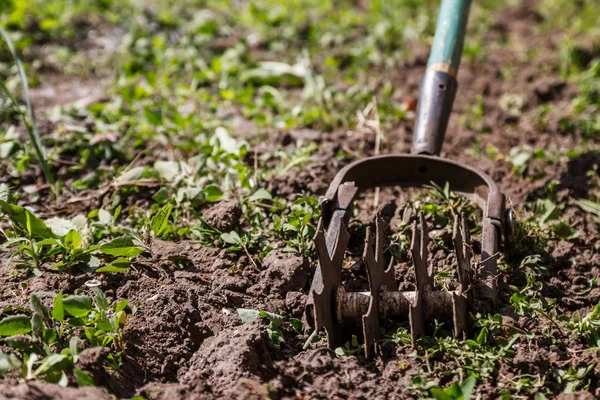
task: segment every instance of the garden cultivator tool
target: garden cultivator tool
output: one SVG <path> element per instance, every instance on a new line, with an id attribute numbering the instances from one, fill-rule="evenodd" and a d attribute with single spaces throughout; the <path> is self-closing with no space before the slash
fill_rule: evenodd
<path id="1" fill-rule="evenodd" d="M 434 41 L 426 72 L 422 81 L 411 154 L 374 156 L 354 162 L 338 172 L 325 195 L 319 199 L 323 214 L 318 224 L 315 242 L 319 262 L 313 280 L 306 307 L 307 322 L 317 330 L 325 328 L 330 349 L 343 345 L 345 323 L 356 319 L 362 324 L 366 356 L 371 357 L 376 349 L 381 324 L 389 319 L 406 318 L 410 323 L 412 342 L 425 331 L 426 321 L 435 318 L 445 318 L 453 321 L 454 333 L 457 337 L 467 334 L 469 309 L 485 310 L 495 307 L 496 291 L 497 258 L 503 235 L 506 242 L 512 234 L 512 212 L 505 209 L 505 197 L 491 178 L 477 169 L 439 157 L 457 87 L 456 75 L 462 50 L 470 0 L 442 0 Z M 360 191 L 382 186 L 422 187 L 433 183 L 443 186 L 447 182 L 453 191 L 474 201 L 483 211 L 480 261 L 472 268 L 473 254 L 466 221 L 461 215 L 455 218 L 452 238 L 457 260 L 458 287 L 452 292 L 435 290 L 433 283 L 433 269 L 428 263 L 428 229 L 422 214 L 412 225 L 411 251 L 416 277 L 415 291 L 398 291 L 392 263 L 384 266 L 383 247 L 384 223 L 378 214 L 375 219 L 375 230 L 367 229 L 363 259 L 367 271 L 369 292 L 347 292 L 342 285 L 342 266 L 349 237 L 347 228 L 352 212 L 352 203 Z"/>

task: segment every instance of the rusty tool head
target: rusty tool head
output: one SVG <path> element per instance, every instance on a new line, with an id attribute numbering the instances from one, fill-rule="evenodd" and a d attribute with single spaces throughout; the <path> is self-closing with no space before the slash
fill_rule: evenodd
<path id="1" fill-rule="evenodd" d="M 454 324 L 454 333 L 458 336 L 464 335 L 468 329 L 467 318 L 470 304 L 475 304 L 477 309 L 489 309 L 495 306 L 497 258 L 503 238 L 503 232 L 509 232 L 512 223 L 509 213 L 505 212 L 505 198 L 491 178 L 479 170 L 435 156 L 421 155 L 388 155 L 362 159 L 347 166 L 336 175 L 327 192 L 320 200 L 322 212 L 315 239 L 319 262 L 308 299 L 306 312 L 309 324 L 318 329 L 325 327 L 330 347 L 337 347 L 343 343 L 343 322 L 352 319 L 361 321 L 367 357 L 373 355 L 381 324 L 388 319 L 403 318 L 410 321 L 412 341 L 424 333 L 426 320 L 436 317 L 450 319 Z M 349 237 L 347 226 L 352 214 L 352 203 L 360 192 L 370 188 L 387 186 L 426 187 L 432 182 L 442 186 L 448 182 L 451 190 L 474 201 L 483 211 L 480 261 L 476 277 L 471 264 L 473 256 L 465 219 L 457 216 L 454 225 L 452 237 L 457 259 L 458 288 L 451 292 L 435 291 L 433 283 L 433 271 L 428 262 L 428 230 L 423 216 L 413 223 L 411 250 L 416 278 L 416 289 L 411 292 L 398 292 L 392 264 L 385 266 L 383 255 L 383 221 L 378 214 L 375 220 L 375 232 L 368 227 L 363 256 L 369 283 L 369 292 L 346 292 L 342 283 L 342 266 Z M 477 281 L 477 290 L 472 290 L 473 278 Z"/>

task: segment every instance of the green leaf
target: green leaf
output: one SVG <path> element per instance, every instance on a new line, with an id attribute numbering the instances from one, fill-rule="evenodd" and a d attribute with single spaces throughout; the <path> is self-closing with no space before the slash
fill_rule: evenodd
<path id="1" fill-rule="evenodd" d="M 222 233 L 220 236 L 222 240 L 226 243 L 231 244 L 239 244 L 241 243 L 241 239 L 238 233 L 234 231 L 232 231 L 228 233 Z"/>
<path id="2" fill-rule="evenodd" d="M 163 187 L 162 186 L 152 197 L 153 200 L 160 205 L 165 203 L 168 200 L 169 196 L 169 192 L 167 188 Z"/>
<path id="3" fill-rule="evenodd" d="M 458 400 L 456 399 L 455 399 L 451 396 L 445 393 L 443 389 L 436 387 L 429 389 L 432 396 L 437 400 Z"/>
<path id="4" fill-rule="evenodd" d="M 554 219 L 558 216 L 558 208 L 556 204 L 547 198 L 539 203 L 541 204 L 540 211 L 542 212 L 542 216 L 540 218 L 540 223 L 544 224 L 546 221 Z"/>
<path id="5" fill-rule="evenodd" d="M 270 200 L 272 199 L 272 195 L 266 190 L 261 188 L 256 191 L 248 200 L 249 202 L 253 202 L 261 200 Z"/>
<path id="6" fill-rule="evenodd" d="M 595 216 L 600 219 L 600 204 L 586 199 L 571 199 L 573 202 L 575 204 L 583 210 L 583 211 L 597 215 Z"/>
<path id="7" fill-rule="evenodd" d="M 269 320 L 273 327 L 280 327 L 281 325 L 284 321 L 284 317 L 280 315 L 264 311 L 260 311 L 259 315 L 263 318 L 265 318 Z"/>
<path id="8" fill-rule="evenodd" d="M 44 337 L 45 332 L 45 328 L 41 314 L 37 312 L 34 312 L 31 318 L 31 324 L 33 335 L 38 338 L 43 339 Z"/>
<path id="9" fill-rule="evenodd" d="M 215 202 L 221 199 L 223 193 L 219 187 L 215 185 L 209 185 L 203 189 L 204 197 L 205 195 L 205 200 L 209 202 Z"/>
<path id="10" fill-rule="evenodd" d="M 153 125 L 160 125 L 162 121 L 161 109 L 157 108 L 144 108 L 144 114 L 147 120 Z"/>
<path id="11" fill-rule="evenodd" d="M 25 70 L 12 42 L 6 31 L 0 27 L 0 34 L 7 44 L 11 53 L 17 69 L 23 95 L 25 99 L 28 113 L 31 121 L 27 121 L 25 113 L 22 114 L 23 121 L 34 149 L 44 175 L 48 183 L 53 187 L 54 182 L 54 178 L 51 173 L 47 162 L 43 145 L 42 145 L 33 105 L 31 101 L 28 82 Z M 18 104 L 4 83 L 0 79 L 0 86 L 11 100 L 16 109 Z"/>
<path id="12" fill-rule="evenodd" d="M 156 236 L 160 236 L 164 232 L 168 226 L 168 220 L 172 210 L 172 204 L 168 204 L 160 210 L 152 219 L 151 224 L 151 228 L 153 232 Z"/>
<path id="13" fill-rule="evenodd" d="M 291 323 L 294 330 L 299 333 L 303 333 L 304 329 L 304 325 L 301 320 L 300 320 L 296 318 L 290 318 L 290 323 Z"/>
<path id="14" fill-rule="evenodd" d="M 28 335 L 13 335 L 15 336 L 6 337 L 4 340 L 9 347 L 18 351 L 24 352 L 41 351 L 41 342 L 37 339 L 35 339 Z"/>
<path id="15" fill-rule="evenodd" d="M 122 205 L 120 203 L 116 208 L 114 212 L 113 213 L 113 217 L 112 215 L 113 221 L 116 221 L 119 217 L 121 213 L 122 209 Z"/>
<path id="16" fill-rule="evenodd" d="M 71 229 L 76 229 L 76 226 L 72 220 L 68 220 L 63 218 L 56 217 L 52 217 L 45 221 L 46 226 L 51 230 L 56 237 L 65 237 Z"/>
<path id="17" fill-rule="evenodd" d="M 109 332 L 112 331 L 113 327 L 109 321 L 108 319 L 104 318 L 99 320 L 98 320 L 96 324 L 97 329 L 98 329 Z"/>
<path id="18" fill-rule="evenodd" d="M 122 257 L 133 258 L 143 253 L 145 249 L 139 248 L 141 247 L 135 245 L 132 238 L 128 236 L 124 236 L 112 240 L 111 242 L 101 245 L 99 249 L 102 253 L 118 257 Z"/>
<path id="19" fill-rule="evenodd" d="M 82 295 L 72 295 L 63 299 L 63 303 L 64 309 L 68 314 L 74 317 L 79 317 L 79 318 L 87 316 L 93 309 L 91 297 Z"/>
<path id="20" fill-rule="evenodd" d="M 114 307 L 115 314 L 116 313 L 122 311 L 123 311 L 128 304 L 128 300 L 127 299 L 123 299 L 116 303 L 116 304 Z"/>
<path id="21" fill-rule="evenodd" d="M 63 295 L 61 290 L 56 296 L 53 301 L 53 306 L 51 314 L 53 318 L 59 321 L 64 321 L 64 316 Z"/>
<path id="22" fill-rule="evenodd" d="M 112 272 L 117 273 L 124 272 L 128 270 L 130 266 L 130 262 L 128 259 L 124 258 L 119 258 L 114 260 L 109 264 L 103 267 L 101 267 L 95 270 L 95 272 Z"/>
<path id="23" fill-rule="evenodd" d="M 260 313 L 260 311 L 251 309 L 238 308 L 237 310 L 238 316 L 239 316 L 242 323 L 247 323 L 252 321 L 259 317 Z"/>
<path id="24" fill-rule="evenodd" d="M 55 236 L 51 230 L 47 226 L 44 221 L 38 218 L 29 211 L 30 210 L 25 209 L 26 221 L 26 225 L 28 233 L 32 237 L 44 239 L 49 238 L 54 238 Z"/>
<path id="25" fill-rule="evenodd" d="M 20 363 L 17 358 L 13 355 L 8 355 L 2 352 L 0 352 L 0 377 L 2 377 L 11 370 L 19 367 Z"/>
<path id="26" fill-rule="evenodd" d="M 69 343 L 69 349 L 71 354 L 73 358 L 73 363 L 77 363 L 79 356 L 79 347 L 80 339 L 76 336 L 74 336 L 70 338 Z"/>
<path id="27" fill-rule="evenodd" d="M 73 229 L 71 229 L 67 234 L 64 239 L 64 243 L 65 247 L 69 249 L 72 253 L 73 252 L 81 247 L 82 241 L 81 237 L 77 230 Z"/>
<path id="28" fill-rule="evenodd" d="M 55 236 L 47 226 L 44 221 L 36 217 L 29 211 L 23 207 L 0 200 L 0 208 L 3 213 L 7 215 L 12 222 L 28 232 L 31 237 L 38 239 L 54 238 Z"/>
<path id="29" fill-rule="evenodd" d="M 312 343 L 318 341 L 320 338 L 317 330 L 315 329 L 308 338 L 303 345 L 303 350 L 305 350 L 309 349 Z"/>
<path id="30" fill-rule="evenodd" d="M 0 336 L 10 336 L 29 333 L 31 330 L 31 321 L 29 316 L 22 314 L 18 315 L 10 316 L 0 320 Z"/>
<path id="31" fill-rule="evenodd" d="M 49 312 L 47 308 L 41 301 L 39 297 L 36 293 L 32 293 L 30 296 L 31 309 L 36 312 L 37 312 L 43 317 L 47 320 L 49 316 Z"/>
<path id="32" fill-rule="evenodd" d="M 73 372 L 74 375 L 76 379 L 78 387 L 93 386 L 95 385 L 93 378 L 90 375 L 83 371 L 79 369 L 75 368 Z"/>
<path id="33" fill-rule="evenodd" d="M 93 290 L 94 298 L 94 302 L 97 307 L 102 310 L 107 310 L 109 306 L 109 304 L 108 300 L 103 292 L 100 288 L 94 286 Z"/>
<path id="34" fill-rule="evenodd" d="M 180 174 L 180 163 L 173 161 L 155 161 L 154 167 L 159 174 L 162 178 L 169 182 L 174 181 L 176 177 Z"/>
<path id="35" fill-rule="evenodd" d="M 463 400 L 470 400 L 471 396 L 471 394 L 475 386 L 477 381 L 475 377 L 471 376 L 465 380 L 462 384 L 461 386 L 462 396 Z"/>
<path id="36" fill-rule="evenodd" d="M 580 234 L 578 230 L 572 227 L 565 222 L 561 220 L 559 223 L 552 225 L 552 229 L 557 236 L 564 239 L 571 240 L 578 238 Z"/>
<path id="37" fill-rule="evenodd" d="M 39 376 L 49 372 L 57 372 L 61 371 L 68 366 L 69 362 L 68 356 L 63 354 L 51 354 L 42 360 L 40 365 L 34 373 L 34 376 Z"/>

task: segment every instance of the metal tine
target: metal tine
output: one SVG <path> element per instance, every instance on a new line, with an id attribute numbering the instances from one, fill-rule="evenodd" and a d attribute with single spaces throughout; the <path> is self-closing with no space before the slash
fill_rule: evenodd
<path id="1" fill-rule="evenodd" d="M 341 285 L 341 270 L 343 259 L 349 236 L 349 235 L 343 223 L 339 225 L 339 231 L 334 238 L 334 242 L 331 257 L 328 249 L 323 220 L 320 219 L 317 226 L 317 230 L 314 239 L 319 261 L 319 266 L 315 272 L 312 289 L 308 297 L 312 296 L 313 300 L 312 310 L 315 328 L 318 330 L 325 328 L 327 335 L 329 346 L 334 347 L 339 345 L 342 337 L 339 329 L 333 315 L 333 293 L 338 286 Z"/>
<path id="2" fill-rule="evenodd" d="M 326 262 L 328 263 L 332 262 L 328 252 L 327 247 L 324 228 L 324 223 L 323 218 L 319 218 L 319 219 L 314 239 L 313 238 L 315 245 L 316 249 L 318 258 L 321 264 L 321 265 Z"/>
<path id="3" fill-rule="evenodd" d="M 432 288 L 433 284 L 432 276 L 433 276 L 432 272 L 428 266 L 428 253 L 427 248 L 429 239 L 427 226 L 423 215 L 421 212 L 419 219 L 419 223 L 415 221 L 412 228 L 413 232 L 411 244 L 411 249 L 415 270 L 417 285 L 417 290 L 421 290 L 425 287 Z"/>
<path id="4" fill-rule="evenodd" d="M 372 237 L 371 226 L 367 226 L 363 252 L 362 258 L 368 271 L 372 268 L 371 266 L 375 264 L 377 260 L 372 245 Z"/>
<path id="5" fill-rule="evenodd" d="M 331 256 L 329 253 L 324 227 L 324 223 L 321 217 L 318 222 L 317 229 L 313 240 L 314 240 L 318 258 L 322 265 L 324 264 L 341 265 L 350 236 L 344 223 L 340 224 L 340 228 L 337 237 L 335 241 L 333 250 Z"/>
<path id="6" fill-rule="evenodd" d="M 416 281 L 416 296 L 409 309 L 409 317 L 411 332 L 411 343 L 415 347 L 417 338 L 424 334 L 425 327 L 424 304 L 423 304 L 425 292 L 432 289 L 432 276 L 428 270 L 428 259 L 427 255 L 428 235 L 427 227 L 422 212 L 419 217 L 419 222 L 413 221 L 412 232 L 411 249 L 415 271 Z"/>
<path id="7" fill-rule="evenodd" d="M 373 236 L 372 227 L 368 225 L 366 232 L 365 243 L 362 257 L 368 272 L 377 271 L 378 275 L 380 272 L 383 276 L 383 284 L 387 290 L 395 290 L 395 276 L 393 266 L 394 261 L 392 257 L 387 267 L 384 264 L 384 245 L 384 222 L 379 213 L 377 213 L 375 219 L 375 249 L 373 249 Z"/>
<path id="8" fill-rule="evenodd" d="M 374 354 L 376 343 L 379 339 L 379 323 L 378 319 L 379 311 L 379 286 L 383 270 L 382 266 L 379 261 L 377 251 L 373 249 L 373 236 L 371 226 L 367 226 L 364 249 L 362 259 L 367 271 L 369 286 L 369 306 L 367 312 L 361 317 L 363 332 L 363 337 L 365 345 L 364 349 L 366 358 L 371 358 Z"/>
<path id="9" fill-rule="evenodd" d="M 393 267 L 394 261 L 393 257 L 391 258 L 389 263 L 386 268 L 384 264 L 384 240 L 385 236 L 384 227 L 385 223 L 379 212 L 377 212 L 375 217 L 376 237 L 376 250 L 375 255 L 377 262 L 381 264 L 381 269 L 383 272 L 383 283 L 387 290 L 396 290 L 396 285 L 394 269 Z"/>
<path id="10" fill-rule="evenodd" d="M 452 303 L 453 311 L 454 333 L 456 337 L 465 338 L 468 331 L 468 306 L 470 298 L 467 293 L 470 282 L 471 259 L 472 253 L 469 241 L 469 233 L 466 221 L 465 214 L 455 216 L 453 228 L 453 235 L 452 237 L 457 259 L 457 269 L 460 286 L 460 293 L 453 293 L 453 299 Z"/>
<path id="11" fill-rule="evenodd" d="M 470 284 L 470 276 L 472 252 L 470 247 L 469 238 L 469 234 L 464 213 L 459 216 L 454 216 L 453 235 L 452 237 L 457 259 L 457 269 L 459 281 L 464 290 Z"/>
<path id="12" fill-rule="evenodd" d="M 331 257 L 333 265 L 339 265 L 341 269 L 341 267 L 345 254 L 346 249 L 350 238 L 350 235 L 343 221 L 340 225 L 340 227 L 334 249 Z"/>
<path id="13" fill-rule="evenodd" d="M 384 221 L 378 212 L 375 217 L 375 249 L 373 246 L 373 231 L 372 226 L 368 226 L 365 239 L 365 245 L 363 253 L 363 261 L 367 269 L 370 296 L 369 303 L 369 307 L 366 313 L 362 316 L 363 332 L 365 344 L 365 355 L 369 358 L 374 355 L 379 338 L 380 290 L 395 290 L 395 280 L 392 262 L 386 270 L 384 263 L 383 248 L 384 236 Z"/>

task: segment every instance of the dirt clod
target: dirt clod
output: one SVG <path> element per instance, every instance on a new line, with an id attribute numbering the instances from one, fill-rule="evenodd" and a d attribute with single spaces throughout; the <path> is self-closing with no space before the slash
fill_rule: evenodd
<path id="1" fill-rule="evenodd" d="M 84 349 L 79 355 L 79 359 L 76 365 L 76 367 L 87 373 L 93 378 L 95 382 L 100 382 L 104 380 L 106 375 L 106 372 L 103 365 L 110 352 L 109 348 L 101 347 L 93 347 L 95 348 Z"/>
<path id="2" fill-rule="evenodd" d="M 199 295 L 203 287 L 192 283 L 184 279 L 180 279 L 175 282 L 158 284 L 153 279 L 143 278 L 136 281 L 129 281 L 119 289 L 120 296 L 129 298 L 130 302 L 141 304 L 139 312 L 132 316 L 127 325 L 126 332 L 126 337 L 131 346 L 129 353 L 135 360 L 139 360 L 140 366 L 146 373 L 159 379 L 173 379 L 181 370 L 197 348 L 203 337 L 202 319 L 199 307 Z M 132 292 L 128 297 L 124 294 L 128 292 Z"/>
<path id="3" fill-rule="evenodd" d="M 285 303 L 287 310 L 289 314 L 295 317 L 299 317 L 303 314 L 307 296 L 301 292 L 291 291 L 286 294 Z"/>
<path id="4" fill-rule="evenodd" d="M 233 329 L 227 329 L 222 331 L 216 336 L 206 339 L 198 351 L 194 355 L 190 361 L 189 371 L 182 377 L 181 382 L 188 385 L 196 385 L 203 382 L 207 382 L 215 393 L 221 393 L 232 389 L 232 385 L 241 378 L 257 378 L 263 380 L 271 374 L 272 361 L 268 345 L 268 338 L 264 323 L 259 319 Z"/>
<path id="5" fill-rule="evenodd" d="M 203 212 L 202 216 L 207 223 L 222 232 L 229 232 L 238 226 L 240 218 L 242 214 L 242 209 L 239 203 L 233 202 L 223 201 L 211 207 Z"/>
<path id="6" fill-rule="evenodd" d="M 0 385 L 0 400 L 45 400 L 49 399 L 60 400 L 78 400 L 82 399 L 91 400 L 108 400 L 113 398 L 100 388 L 96 387 L 85 387 L 79 388 L 67 387 L 63 387 L 59 385 L 37 381 L 24 384 L 15 385 L 5 384 Z"/>
<path id="7" fill-rule="evenodd" d="M 309 271 L 307 262 L 305 258 L 296 254 L 288 253 L 278 250 L 276 250 L 269 253 L 263 261 L 263 265 L 266 269 L 261 274 L 260 282 L 268 289 L 276 289 L 285 294 L 290 291 L 300 291 L 307 285 Z"/>

